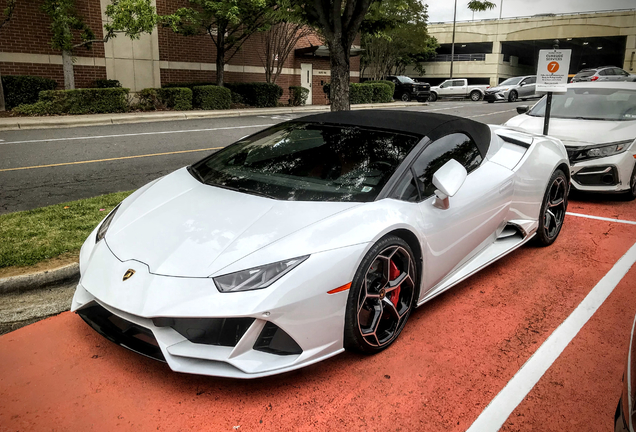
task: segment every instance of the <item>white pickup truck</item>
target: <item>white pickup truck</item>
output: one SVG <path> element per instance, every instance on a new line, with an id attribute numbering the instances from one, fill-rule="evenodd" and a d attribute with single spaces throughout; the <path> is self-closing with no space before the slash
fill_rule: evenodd
<path id="1" fill-rule="evenodd" d="M 429 101 L 433 102 L 440 98 L 465 98 L 469 97 L 472 101 L 479 101 L 483 99 L 486 89 L 490 87 L 489 85 L 468 85 L 467 80 L 465 79 L 453 79 L 444 81 L 440 86 L 432 86 L 430 89 L 431 95 L 430 93 Z"/>

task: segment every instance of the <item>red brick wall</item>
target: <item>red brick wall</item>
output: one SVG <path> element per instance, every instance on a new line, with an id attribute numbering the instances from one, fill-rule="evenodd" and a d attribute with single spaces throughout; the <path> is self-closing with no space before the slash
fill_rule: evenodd
<path id="1" fill-rule="evenodd" d="M 64 82 L 62 65 L 24 63 L 2 62 L 0 65 L 0 73 L 3 75 L 26 75 L 39 76 L 54 79 L 58 84 L 57 89 L 64 89 Z M 83 88 L 91 86 L 94 79 L 106 79 L 106 68 L 97 66 L 82 66 L 74 65 L 76 88 Z"/>
<path id="2" fill-rule="evenodd" d="M 174 83 L 199 82 L 215 82 L 216 78 L 216 71 L 189 70 L 173 69 L 160 69 L 161 84 Z"/>
<path id="3" fill-rule="evenodd" d="M 43 54 L 53 54 L 62 55 L 59 51 L 53 50 L 50 45 L 52 35 L 50 30 L 51 24 L 49 17 L 40 8 L 40 3 L 36 1 L 18 1 L 11 20 L 2 29 L 0 35 L 0 52 Z M 98 38 L 103 38 L 100 4 L 99 0 L 76 0 L 76 9 L 78 13 L 90 27 Z M 102 43 L 95 43 L 90 51 L 80 47 L 74 54 L 83 57 L 104 57 L 104 48 Z M 0 9 L 4 10 L 6 6 L 6 0 L 0 0 Z M 80 39 L 76 36 L 75 43 L 79 43 Z"/>

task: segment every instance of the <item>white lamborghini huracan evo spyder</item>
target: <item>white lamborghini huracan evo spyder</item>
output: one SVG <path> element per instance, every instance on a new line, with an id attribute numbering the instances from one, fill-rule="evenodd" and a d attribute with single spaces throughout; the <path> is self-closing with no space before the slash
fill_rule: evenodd
<path id="1" fill-rule="evenodd" d="M 130 195 L 103 220 L 83 245 L 80 256 L 81 277 L 71 306 L 91 327 L 110 340 L 132 350 L 166 362 L 173 371 L 229 377 L 254 378 L 293 370 L 323 360 L 347 349 L 372 354 L 387 348 L 398 338 L 412 310 L 534 238 L 538 244 L 551 245 L 560 232 L 566 213 L 570 171 L 566 149 L 559 140 L 446 115 L 395 111 L 352 111 L 313 115 L 282 123 L 243 139 L 191 165 L 152 182 Z"/>

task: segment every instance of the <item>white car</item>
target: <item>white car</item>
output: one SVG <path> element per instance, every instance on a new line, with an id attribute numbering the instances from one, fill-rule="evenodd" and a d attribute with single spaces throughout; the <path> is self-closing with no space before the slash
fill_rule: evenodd
<path id="1" fill-rule="evenodd" d="M 548 135 L 561 139 L 568 151 L 572 172 L 572 186 L 577 190 L 589 192 L 618 193 L 625 193 L 632 199 L 636 198 L 636 82 L 584 82 L 567 85 L 567 92 L 562 94 L 553 93 Z M 526 112 L 507 121 L 504 125 L 535 133 L 541 133 L 543 129 L 546 101 L 545 97 L 529 110 L 527 106 L 518 107 L 518 111 Z"/>
<path id="2" fill-rule="evenodd" d="M 542 246 L 552 244 L 560 233 L 567 206 L 569 166 L 565 149 L 560 141 L 448 115 L 392 111 L 356 111 L 314 115 L 277 125 L 246 138 L 186 168 L 182 168 L 137 190 L 112 211 L 87 239 L 80 252 L 80 279 L 71 307 L 100 334 L 129 349 L 166 362 L 173 371 L 229 377 L 252 378 L 293 370 L 325 359 L 348 349 L 371 354 L 391 346 L 402 330 L 412 310 L 535 237 Z"/>

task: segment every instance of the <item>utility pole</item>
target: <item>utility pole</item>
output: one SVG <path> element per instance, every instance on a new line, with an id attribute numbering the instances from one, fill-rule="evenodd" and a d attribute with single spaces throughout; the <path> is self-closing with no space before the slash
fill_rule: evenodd
<path id="1" fill-rule="evenodd" d="M 500 5 L 500 11 L 499 18 L 501 21 L 502 17 L 503 1 L 504 0 L 501 0 Z"/>
<path id="2" fill-rule="evenodd" d="M 455 41 L 456 19 L 457 4 L 457 0 L 455 0 L 454 5 L 454 10 L 453 27 L 452 38 L 451 53 L 450 74 L 450 79 L 454 78 L 453 77 L 453 69 Z"/>

